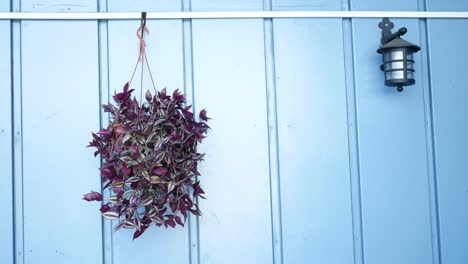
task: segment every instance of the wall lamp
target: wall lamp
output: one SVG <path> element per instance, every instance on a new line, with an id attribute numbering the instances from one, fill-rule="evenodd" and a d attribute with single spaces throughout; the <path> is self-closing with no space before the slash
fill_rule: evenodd
<path id="1" fill-rule="evenodd" d="M 403 91 L 403 86 L 415 85 L 414 72 L 414 63 L 413 54 L 420 50 L 420 47 L 405 40 L 399 37 L 407 33 L 407 28 L 405 27 L 400 28 L 397 32 L 393 33 L 390 31 L 395 25 L 387 18 L 383 18 L 382 22 L 377 25 L 382 30 L 381 45 L 377 51 L 379 53 L 383 55 L 383 63 L 379 68 L 384 72 L 385 78 L 385 85 L 396 87 L 399 92 Z"/>

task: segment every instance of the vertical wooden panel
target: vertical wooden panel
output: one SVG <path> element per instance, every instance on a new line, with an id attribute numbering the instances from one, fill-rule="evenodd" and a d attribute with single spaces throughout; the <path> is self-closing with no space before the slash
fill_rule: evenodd
<path id="1" fill-rule="evenodd" d="M 461 263 L 468 262 L 468 254 L 466 247 L 468 240 L 468 230 L 466 226 L 468 219 L 468 141 L 467 136 L 468 132 L 466 99 L 468 95 L 466 87 L 466 62 L 468 58 L 468 53 L 464 44 L 464 32 L 468 24 L 468 20 L 458 21 L 438 20 L 429 21 L 429 28 L 432 92 L 434 123 L 434 134 L 439 210 L 441 248 L 442 254 L 442 263 Z M 444 39 L 457 39 L 461 41 L 451 41 L 449 49 Z"/>
<path id="2" fill-rule="evenodd" d="M 200 219 L 200 253 L 201 263 L 272 263 L 269 186 L 267 123 L 264 67 L 263 26 L 262 20 L 198 20 L 193 22 L 194 87 L 197 111 L 205 107 L 212 118 L 210 125 L 212 129 L 208 138 L 201 146 L 200 151 L 207 153 L 206 161 L 203 165 L 201 180 L 209 199 L 199 201 L 204 214 Z"/>
<path id="3" fill-rule="evenodd" d="M 101 263 L 101 218 L 98 212 L 99 203 L 90 204 L 82 200 L 82 195 L 91 189 L 100 190 L 100 182 L 97 169 L 99 161 L 93 157 L 92 150 L 85 148 L 90 139 L 90 132 L 99 128 L 99 97 L 97 53 L 97 28 L 95 22 L 30 22 L 22 22 L 23 133 L 24 201 L 24 229 L 25 259 L 26 263 Z"/>
<path id="4" fill-rule="evenodd" d="M 312 263 L 348 263 L 353 261 L 353 242 L 347 130 L 346 93 L 344 70 L 342 34 L 342 23 L 340 19 L 323 20 L 315 19 L 283 19 L 274 21 L 277 95 L 282 209 L 284 263 L 300 263 L 306 260 Z"/>
<path id="5" fill-rule="evenodd" d="M 468 243 L 468 231 L 466 223 L 468 222 L 468 178 L 467 174 L 468 168 L 468 127 L 467 123 L 468 109 L 466 102 L 468 95 L 466 84 L 468 80 L 466 73 L 468 54 L 466 47 L 466 30 L 468 23 L 468 19 L 453 20 L 442 19 L 428 21 L 428 33 L 431 82 L 434 143 L 437 182 L 440 235 L 441 263 L 468 263 L 468 253 L 465 248 Z M 429 0 L 427 4 L 430 11 L 453 11 L 456 3 L 456 11 L 468 10 L 468 3 L 457 1 L 438 2 Z M 451 40 L 449 45 L 447 40 Z"/>
<path id="6" fill-rule="evenodd" d="M 420 53 L 416 54 L 416 85 L 406 88 L 401 94 L 393 88 L 384 86 L 384 78 L 379 68 L 382 56 L 376 53 L 381 35 L 378 26 L 380 19 L 354 19 L 353 24 L 356 75 L 355 75 L 358 109 L 357 109 L 362 197 L 364 253 L 365 263 L 432 263 L 431 220 L 429 193 L 429 180 L 426 155 L 425 120 Z M 405 25 L 409 29 L 404 38 L 414 43 L 420 44 L 418 20 L 413 19 L 392 19 L 396 29 Z M 380 10 L 417 10 L 417 1 L 406 1 L 400 3 L 388 2 L 379 4 Z M 352 6 L 372 9 L 376 2 L 354 0 Z"/>
<path id="7" fill-rule="evenodd" d="M 10 43 L 11 26 L 10 21 L 0 21 L 0 35 L 2 40 L 0 44 L 0 132 L 0 214 L 2 221 L 0 228 L 0 259 L 0 263 L 13 263 L 13 202 L 12 161 L 12 100 L 11 65 L 11 47 Z M 4 2 L 0 4 L 0 10 L 7 13 L 10 9 L 9 2 Z"/>
<path id="8" fill-rule="evenodd" d="M 70 263 L 97 263 L 102 261 L 101 220 L 98 203 L 89 204 L 81 199 L 84 193 L 101 188 L 97 169 L 100 160 L 94 158 L 91 150 L 85 148 L 90 139 L 90 132 L 99 128 L 99 95 L 97 37 L 97 22 L 23 21 L 21 25 L 22 84 L 23 152 L 24 248 L 25 262 Z M 26 12 L 73 12 L 96 11 L 97 1 L 71 1 L 64 3 L 47 0 L 37 1 L 21 0 L 21 11 Z"/>
<path id="9" fill-rule="evenodd" d="M 416 85 L 407 88 L 400 94 L 393 88 L 384 86 L 383 75 L 379 68 L 381 57 L 375 51 L 378 47 L 381 32 L 377 27 L 379 19 L 358 19 L 353 22 L 354 30 L 354 38 L 358 111 L 358 121 L 361 175 L 363 218 L 364 246 L 365 261 L 372 263 L 428 263 L 432 261 L 429 191 L 426 153 L 423 93 L 421 83 L 421 66 L 420 54 L 416 54 Z M 414 43 L 419 43 L 417 20 L 393 19 L 397 26 L 406 26 L 410 30 L 405 38 Z"/>
<path id="10" fill-rule="evenodd" d="M 149 256 L 156 256 L 157 261 L 169 263 L 189 263 L 188 228 L 177 227 L 176 229 L 152 226 L 145 234 L 136 240 L 132 241 L 133 230 L 122 229 L 113 234 L 114 263 L 124 263 L 147 262 Z M 182 26 L 181 20 L 150 20 L 146 23 L 150 33 L 146 38 L 148 59 L 156 82 L 157 90 L 167 87 L 169 93 L 178 88 L 184 90 Z M 122 89 L 123 85 L 130 79 L 137 59 L 139 48 L 139 41 L 135 34 L 139 26 L 139 21 L 109 21 L 109 82 L 111 94 Z M 109 1 L 108 9 L 110 12 L 117 11 L 181 11 L 181 1 L 137 1 L 133 2 L 123 1 Z M 140 97 L 140 67 L 131 86 L 135 89 L 134 96 Z M 144 93 L 148 89 L 153 92 L 150 78 L 145 68 L 144 87 Z"/>
<path id="11" fill-rule="evenodd" d="M 347 121 L 346 86 L 345 82 L 342 19 L 275 19 L 274 24 L 274 34 L 277 102 L 281 203 L 284 263 L 300 263 L 306 261 L 313 263 L 348 263 L 353 261 L 353 220 L 350 200 L 351 195 Z M 274 0 L 272 10 L 342 10 L 342 1 L 290 1 Z"/>

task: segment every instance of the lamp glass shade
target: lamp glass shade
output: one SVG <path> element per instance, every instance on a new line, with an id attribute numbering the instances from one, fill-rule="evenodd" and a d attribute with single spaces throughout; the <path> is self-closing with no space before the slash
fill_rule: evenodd
<path id="1" fill-rule="evenodd" d="M 405 74 L 404 70 L 394 70 L 396 71 L 391 71 L 386 73 L 386 80 L 389 81 L 395 81 L 400 79 L 404 79 L 405 78 Z"/>
<path id="2" fill-rule="evenodd" d="M 400 69 L 404 69 L 404 62 L 402 61 L 396 61 L 398 62 L 393 62 L 385 63 L 384 66 L 384 70 L 389 71 L 387 70 Z"/>
<path id="3" fill-rule="evenodd" d="M 382 68 L 385 73 L 385 84 L 388 86 L 402 86 L 413 85 L 415 82 L 413 73 L 414 69 L 413 50 L 403 47 L 398 48 L 394 48 L 388 49 L 382 51 L 383 55 L 383 66 Z"/>

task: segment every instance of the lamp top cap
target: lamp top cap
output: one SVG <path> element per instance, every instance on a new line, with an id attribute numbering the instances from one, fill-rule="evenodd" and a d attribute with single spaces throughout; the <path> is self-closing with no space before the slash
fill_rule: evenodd
<path id="1" fill-rule="evenodd" d="M 420 50 L 420 47 L 399 37 L 398 37 L 381 46 L 380 47 L 377 51 L 378 53 L 382 53 L 387 50 L 399 48 L 406 48 L 411 50 L 414 52 L 416 52 Z"/>

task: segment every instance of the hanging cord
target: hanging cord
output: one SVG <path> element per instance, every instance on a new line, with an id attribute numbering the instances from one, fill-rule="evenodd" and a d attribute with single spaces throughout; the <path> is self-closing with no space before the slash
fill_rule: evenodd
<path id="1" fill-rule="evenodd" d="M 154 92 L 156 93 L 156 88 L 155 84 L 146 54 L 146 43 L 144 39 L 144 36 L 145 32 L 149 35 L 149 31 L 146 27 L 146 12 L 142 12 L 141 24 L 136 33 L 140 43 L 140 50 L 131 78 L 129 82 L 129 86 L 130 86 L 133 80 L 140 61 L 141 61 L 141 69 L 140 92 L 140 108 L 142 105 L 143 86 L 144 68 L 145 62 L 152 82 Z"/>

